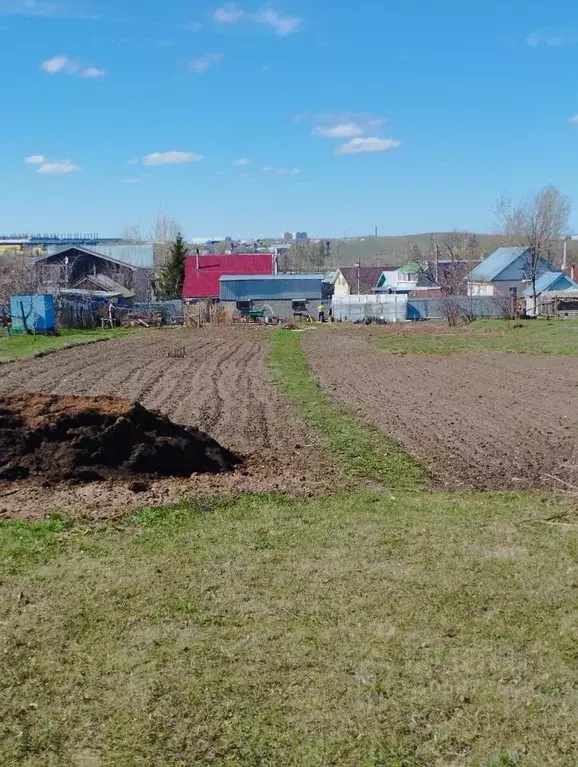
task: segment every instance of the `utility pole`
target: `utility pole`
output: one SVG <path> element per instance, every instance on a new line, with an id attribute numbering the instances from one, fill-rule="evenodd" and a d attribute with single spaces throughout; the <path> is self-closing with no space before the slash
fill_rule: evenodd
<path id="1" fill-rule="evenodd" d="M 568 242 L 571 238 L 569 236 L 565 236 L 563 240 L 563 260 L 562 269 L 566 269 L 568 265 L 567 262 L 567 250 Z"/>

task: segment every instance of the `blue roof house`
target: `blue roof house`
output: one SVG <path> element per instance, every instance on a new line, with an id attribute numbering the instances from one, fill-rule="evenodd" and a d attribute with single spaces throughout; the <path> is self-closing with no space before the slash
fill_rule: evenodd
<path id="1" fill-rule="evenodd" d="M 501 247 L 474 268 L 468 276 L 468 291 L 470 295 L 501 296 L 509 296 L 511 288 L 515 287 L 519 295 L 530 285 L 531 275 L 531 256 L 529 248 L 519 247 Z M 540 258 L 537 265 L 537 277 L 550 273 L 557 273 L 556 269 L 548 260 Z"/>
<path id="2" fill-rule="evenodd" d="M 536 295 L 539 296 L 545 292 L 555 292 L 573 289 L 578 289 L 578 282 L 562 272 L 555 271 L 542 274 L 536 281 Z M 531 285 L 522 293 L 527 297 L 532 297 L 532 288 Z"/>
<path id="3" fill-rule="evenodd" d="M 534 304 L 537 303 L 537 314 L 547 313 L 550 302 L 551 295 L 561 291 L 572 290 L 578 290 L 578 282 L 562 272 L 555 271 L 542 274 L 536 281 L 536 301 L 534 299 L 531 285 L 523 291 L 526 303 L 526 312 L 529 316 L 534 314 Z"/>

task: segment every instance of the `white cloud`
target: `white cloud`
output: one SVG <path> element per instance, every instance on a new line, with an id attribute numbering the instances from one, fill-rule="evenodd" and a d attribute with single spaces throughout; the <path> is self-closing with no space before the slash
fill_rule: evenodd
<path id="1" fill-rule="evenodd" d="M 574 125 L 578 125 L 578 114 L 575 114 L 569 118 L 569 123 L 573 124 Z"/>
<path id="2" fill-rule="evenodd" d="M 43 71 L 49 74 L 61 74 L 76 75 L 87 78 L 99 78 L 105 76 L 106 72 L 104 70 L 94 67 L 82 67 L 80 63 L 70 58 L 66 55 L 59 55 L 47 60 L 43 61 L 40 66 Z"/>
<path id="3" fill-rule="evenodd" d="M 135 184 L 140 182 L 141 178 L 137 176 L 127 176 L 120 179 L 121 183 L 130 184 Z"/>
<path id="4" fill-rule="evenodd" d="M 126 165 L 131 166 L 135 166 L 140 164 L 140 159 L 138 158 L 130 158 L 126 163 Z"/>
<path id="5" fill-rule="evenodd" d="M 313 134 L 329 138 L 352 138 L 364 135 L 374 136 L 380 132 L 383 125 L 388 121 L 384 118 L 367 112 L 329 112 L 325 113 L 307 113 L 295 114 L 292 120 L 295 125 L 311 121 L 314 125 Z"/>
<path id="6" fill-rule="evenodd" d="M 235 23 L 241 20 L 247 15 L 245 11 L 237 6 L 235 3 L 230 3 L 216 9 L 214 13 L 214 20 L 220 23 L 229 24 Z"/>
<path id="7" fill-rule="evenodd" d="M 554 27 L 530 33 L 525 40 L 526 44 L 534 48 L 542 46 L 550 48 L 578 44 L 578 36 L 575 31 L 567 28 L 556 28 Z"/>
<path id="8" fill-rule="evenodd" d="M 386 138 L 374 137 L 368 137 L 364 138 L 354 138 L 350 141 L 338 147 L 334 151 L 335 154 L 354 154 L 372 152 L 381 152 L 398 148 L 401 144 L 400 140 Z"/>
<path id="9" fill-rule="evenodd" d="M 300 168 L 285 168 L 269 165 L 262 168 L 263 173 L 271 173 L 275 175 L 282 176 L 297 176 L 300 172 Z"/>
<path id="10" fill-rule="evenodd" d="M 41 65 L 42 70 L 50 74 L 62 73 L 71 74 L 77 73 L 80 67 L 78 63 L 72 60 L 66 55 L 60 55 L 44 61 Z"/>
<path id="11" fill-rule="evenodd" d="M 283 37 L 289 35 L 298 31 L 302 24 L 302 19 L 298 17 L 294 17 L 284 16 L 272 9 L 261 9 L 253 18 L 259 23 L 268 26 L 274 30 L 277 35 Z"/>
<path id="12" fill-rule="evenodd" d="M 246 166 L 250 164 L 251 162 L 249 158 L 245 157 L 242 157 L 235 159 L 232 164 L 235 166 Z"/>
<path id="13" fill-rule="evenodd" d="M 243 172 L 241 172 L 237 175 L 241 178 L 249 177 L 253 174 L 251 172 L 245 171 Z"/>
<path id="14" fill-rule="evenodd" d="M 318 126 L 314 129 L 313 134 L 319 136 L 327 138 L 337 138 L 339 139 L 357 137 L 363 135 L 364 130 L 361 126 L 354 122 L 346 122 L 326 127 Z"/>
<path id="15" fill-rule="evenodd" d="M 162 152 L 151 153 L 143 158 L 143 164 L 147 166 L 157 166 L 171 164 L 181 164 L 199 161 L 203 159 L 201 155 L 188 152 L 178 151 Z"/>
<path id="16" fill-rule="evenodd" d="M 45 175 L 60 175 L 82 170 L 82 168 L 74 164 L 69 160 L 51 160 L 43 155 L 32 155 L 24 159 L 26 164 L 38 166 L 37 173 Z"/>
<path id="17" fill-rule="evenodd" d="M 195 34 L 200 32 L 202 29 L 202 24 L 198 22 L 190 22 L 184 25 L 184 29 Z"/>
<path id="18" fill-rule="evenodd" d="M 107 74 L 104 70 L 94 67 L 89 67 L 84 69 L 80 72 L 80 76 L 87 78 L 99 78 L 103 77 Z"/>
<path id="19" fill-rule="evenodd" d="M 40 165 L 37 172 L 40 174 L 51 175 L 61 175 L 83 170 L 80 166 L 74 164 L 69 160 L 65 160 L 59 161 L 46 162 Z"/>
<path id="20" fill-rule="evenodd" d="M 296 32 L 302 27 L 302 19 L 298 17 L 285 16 L 272 8 L 264 7 L 253 13 L 247 11 L 239 6 L 235 3 L 229 3 L 216 9 L 213 15 L 214 20 L 223 24 L 233 24 L 245 20 L 250 21 L 272 29 L 279 37 L 284 37 Z"/>
<path id="21" fill-rule="evenodd" d="M 224 57 L 222 53 L 210 53 L 196 58 L 191 61 L 189 65 L 190 70 L 196 74 L 202 74 L 209 70 L 213 66 L 223 60 Z"/>

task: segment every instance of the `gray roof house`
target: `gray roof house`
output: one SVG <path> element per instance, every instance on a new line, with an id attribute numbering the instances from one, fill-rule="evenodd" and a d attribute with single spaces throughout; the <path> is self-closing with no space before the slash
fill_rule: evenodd
<path id="1" fill-rule="evenodd" d="M 471 295 L 508 296 L 511 288 L 515 286 L 520 294 L 528 285 L 531 278 L 531 256 L 529 248 L 519 247 L 501 247 L 480 263 L 468 274 L 468 291 Z M 557 272 L 556 268 L 547 260 L 540 258 L 537 265 L 537 276 L 540 277 L 547 273 Z"/>

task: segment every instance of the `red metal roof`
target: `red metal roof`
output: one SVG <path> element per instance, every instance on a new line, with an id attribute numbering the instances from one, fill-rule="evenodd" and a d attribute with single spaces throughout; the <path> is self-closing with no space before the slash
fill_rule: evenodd
<path id="1" fill-rule="evenodd" d="M 220 294 L 219 278 L 223 276 L 242 275 L 273 275 L 274 254 L 219 254 L 217 255 L 204 255 L 196 256 L 188 256 L 186 260 L 185 273 L 185 280 L 183 290 L 183 298 L 189 299 L 210 298 L 219 298 Z"/>

